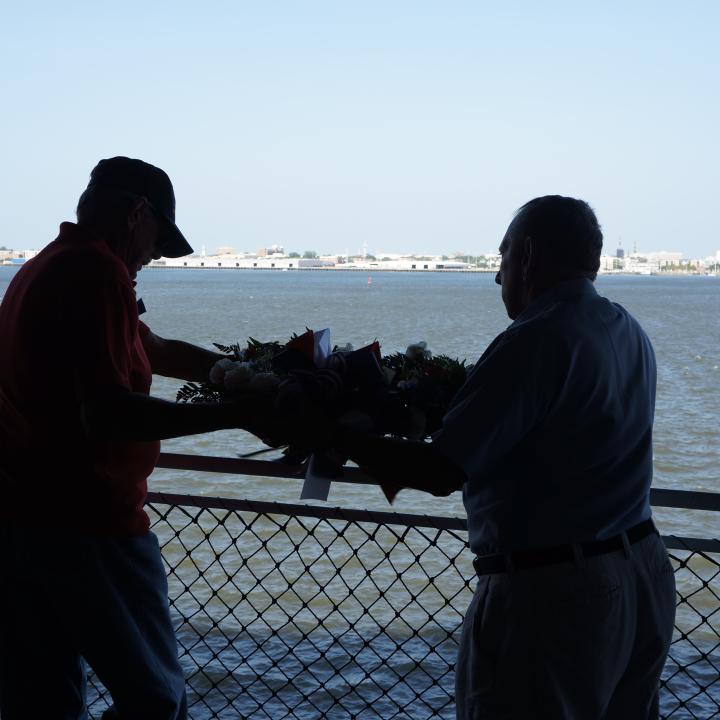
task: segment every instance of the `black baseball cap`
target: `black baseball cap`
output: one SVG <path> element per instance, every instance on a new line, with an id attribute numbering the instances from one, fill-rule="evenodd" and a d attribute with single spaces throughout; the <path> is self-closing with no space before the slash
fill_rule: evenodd
<path id="1" fill-rule="evenodd" d="M 143 161 L 122 156 L 101 160 L 91 172 L 88 189 L 94 187 L 112 189 L 136 194 L 145 197 L 166 225 L 165 240 L 160 249 L 164 257 L 175 258 L 191 254 L 193 249 L 175 224 L 175 198 L 172 184 L 167 174 L 161 169 Z"/>

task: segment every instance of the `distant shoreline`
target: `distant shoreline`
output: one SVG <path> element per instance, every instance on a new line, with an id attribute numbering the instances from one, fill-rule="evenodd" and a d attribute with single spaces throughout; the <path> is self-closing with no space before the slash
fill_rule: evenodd
<path id="1" fill-rule="evenodd" d="M 446 268 L 439 269 L 397 268 L 355 267 L 295 267 L 291 268 L 283 267 L 250 267 L 216 266 L 208 265 L 204 266 L 156 265 L 147 265 L 142 270 L 170 270 L 174 269 L 185 270 L 228 270 L 235 271 L 239 270 L 279 272 L 301 272 L 316 271 L 372 273 L 376 272 L 391 273 L 478 273 L 493 274 L 498 273 L 497 269 L 490 269 L 464 268 L 460 269 Z"/>
<path id="2" fill-rule="evenodd" d="M 426 274 L 430 273 L 483 274 L 496 274 L 498 269 L 476 268 L 391 268 L 369 267 L 344 267 L 340 266 L 314 267 L 249 267 L 218 266 L 208 265 L 202 266 L 194 265 L 190 266 L 176 265 L 147 265 L 142 270 L 209 270 L 214 271 L 223 270 L 234 271 L 299 272 L 351 272 L 368 274 L 375 273 L 407 273 Z M 644 273 L 620 271 L 599 272 L 597 276 L 658 277 L 720 277 L 716 274 L 710 273 L 694 273 L 671 271 Z"/>
<path id="3" fill-rule="evenodd" d="M 142 269 L 146 270 L 234 270 L 280 272 L 335 272 L 371 274 L 376 273 L 414 273 L 418 274 L 439 273 L 474 274 L 496 274 L 499 270 L 486 268 L 408 268 L 321 266 L 279 267 L 257 266 L 257 267 L 225 265 L 221 266 L 213 265 L 185 265 L 173 264 L 169 265 L 149 264 Z M 719 273 L 705 273 L 669 271 L 643 273 L 619 270 L 598 272 L 598 276 L 651 277 L 720 277 Z M 0 267 L 8 267 L 21 268 L 22 264 L 0 263 Z"/>

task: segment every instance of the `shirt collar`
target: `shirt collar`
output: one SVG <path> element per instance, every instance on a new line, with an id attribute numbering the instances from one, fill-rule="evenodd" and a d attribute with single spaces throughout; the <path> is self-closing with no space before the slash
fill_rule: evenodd
<path id="1" fill-rule="evenodd" d="M 127 268 L 124 264 L 113 251 L 105 239 L 99 234 L 87 227 L 71 222 L 65 221 L 60 224 L 59 233 L 57 240 L 63 243 L 75 243 L 93 247 L 97 251 L 112 258 L 117 265 L 121 276 L 126 277 L 128 282 L 132 284 L 134 289 L 136 283 L 131 279 Z"/>
<path id="2" fill-rule="evenodd" d="M 556 302 L 584 296 L 597 296 L 597 292 L 592 281 L 583 277 L 564 281 L 546 290 L 526 307 L 509 327 L 513 327 L 518 324 L 529 320 L 539 315 L 550 306 Z"/>
<path id="3" fill-rule="evenodd" d="M 60 223 L 58 239 L 63 241 L 88 242 L 101 243 L 107 245 L 102 237 L 88 228 L 68 221 Z"/>

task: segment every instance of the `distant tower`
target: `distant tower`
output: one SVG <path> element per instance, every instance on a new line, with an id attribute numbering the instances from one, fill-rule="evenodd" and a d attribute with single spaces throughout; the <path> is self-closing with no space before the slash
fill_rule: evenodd
<path id="1" fill-rule="evenodd" d="M 206 249 L 205 245 L 202 245 L 201 248 L 201 256 L 205 257 L 206 253 Z"/>
<path id="2" fill-rule="evenodd" d="M 622 243 L 620 238 L 619 237 L 618 249 L 617 247 L 616 254 L 616 258 L 623 259 L 624 259 L 625 255 L 625 251 L 622 247 Z"/>
<path id="3" fill-rule="evenodd" d="M 364 242 L 362 248 L 362 255 L 363 259 L 366 259 L 367 257 L 367 244 L 368 243 Z"/>

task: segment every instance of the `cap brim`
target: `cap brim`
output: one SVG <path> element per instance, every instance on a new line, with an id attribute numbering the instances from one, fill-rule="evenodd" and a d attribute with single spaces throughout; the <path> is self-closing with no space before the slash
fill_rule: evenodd
<path id="1" fill-rule="evenodd" d="M 190 255 L 194 252 L 192 248 L 175 224 L 168 220 L 167 237 L 168 238 L 162 249 L 162 256 L 169 258 L 177 258 Z"/>

